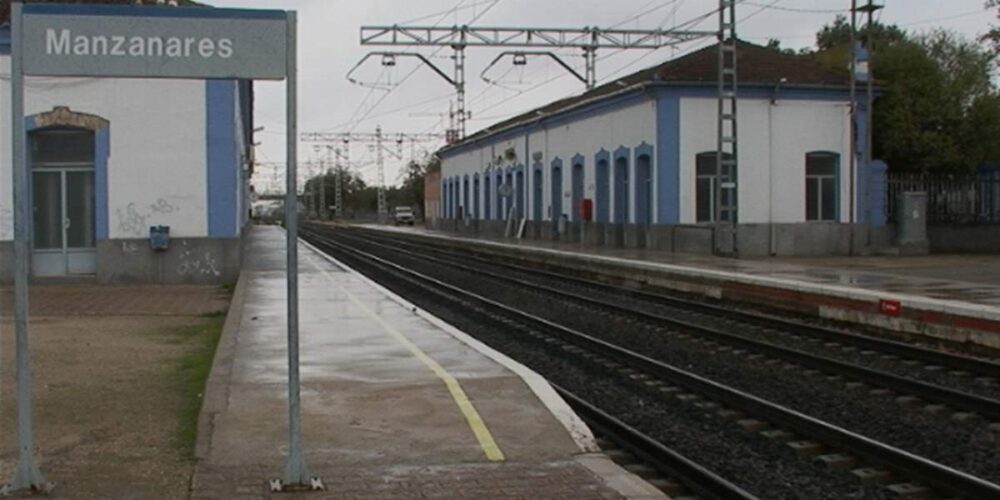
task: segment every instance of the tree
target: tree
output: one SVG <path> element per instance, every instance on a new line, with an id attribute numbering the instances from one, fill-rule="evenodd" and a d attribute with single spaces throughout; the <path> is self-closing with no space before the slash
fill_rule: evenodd
<path id="1" fill-rule="evenodd" d="M 911 35 L 896 26 L 874 23 L 871 28 L 873 53 L 872 66 L 879 94 L 873 111 L 874 155 L 886 161 L 893 170 L 941 171 L 970 171 L 986 159 L 997 159 L 996 127 L 1000 126 L 1000 110 L 996 104 L 997 92 L 991 73 L 997 54 L 954 33 L 940 30 L 921 35 Z M 843 16 L 838 16 L 832 24 L 823 27 L 817 34 L 817 58 L 832 67 L 845 68 L 849 62 L 850 25 Z M 862 41 L 867 33 L 862 29 L 857 38 Z"/>
<path id="2" fill-rule="evenodd" d="M 824 51 L 837 47 L 849 45 L 851 26 L 846 16 L 838 15 L 832 24 L 823 26 L 816 36 L 816 44 L 819 51 Z M 906 40 L 907 36 L 905 31 L 894 25 L 886 25 L 875 21 L 871 27 L 872 40 L 878 43 L 892 43 Z M 868 35 L 868 27 L 859 21 L 858 31 L 855 38 L 863 41 Z"/>
<path id="3" fill-rule="evenodd" d="M 995 53 L 1000 53 L 1000 26 L 992 25 L 990 31 L 983 36 L 983 40 L 991 42 Z M 997 8 L 997 19 L 1000 20 L 1000 0 L 988 0 L 986 4 L 986 8 Z"/>

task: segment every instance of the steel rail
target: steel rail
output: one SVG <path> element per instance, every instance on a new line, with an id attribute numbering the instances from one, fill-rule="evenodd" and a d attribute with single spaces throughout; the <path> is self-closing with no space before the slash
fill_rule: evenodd
<path id="1" fill-rule="evenodd" d="M 466 259 L 528 273 L 575 282 L 585 286 L 609 290 L 615 293 L 657 302 L 662 302 L 669 306 L 697 309 L 704 313 L 755 323 L 763 327 L 787 331 L 797 335 L 853 345 L 860 348 L 872 350 L 964 371 L 1000 378 L 1000 362 L 952 354 L 895 341 L 877 338 L 806 324 L 796 321 L 725 308 L 717 305 L 619 286 L 542 269 L 534 268 L 508 262 L 502 263 L 460 253 Z M 427 237 L 404 235 L 385 235 L 389 239 L 405 240 L 417 245 L 422 245 L 435 248 L 437 252 L 459 254 L 454 249 L 440 250 L 443 245 L 428 241 Z M 480 250 L 468 249 L 470 253 L 481 255 Z M 372 234 L 378 231 L 358 230 L 367 234 Z"/>
<path id="2" fill-rule="evenodd" d="M 395 252 L 484 276 L 571 300 L 615 314 L 629 316 L 649 322 L 665 324 L 697 333 L 702 336 L 767 355 L 867 382 L 898 392 L 905 393 L 973 412 L 995 420 L 1000 420 L 1000 401 L 924 382 L 919 381 L 786 347 L 729 333 L 718 329 L 683 320 L 607 303 L 599 299 L 466 265 L 455 261 L 431 257 L 425 254 L 418 255 L 410 251 L 366 240 L 369 244 L 379 246 Z"/>
<path id="3" fill-rule="evenodd" d="M 421 286 L 428 291 L 446 297 L 450 294 L 477 304 L 484 309 L 510 317 L 531 327 L 600 355 L 614 359 L 627 366 L 707 396 L 728 406 L 756 415 L 790 430 L 819 440 L 831 446 L 842 449 L 916 479 L 942 492 L 978 498 L 1000 498 L 1000 486 L 980 478 L 834 425 L 756 396 L 725 385 L 528 313 L 471 292 L 361 250 L 343 244 L 313 231 L 308 231 L 316 238 L 322 241 L 321 246 L 336 248 L 359 257 L 368 265 L 378 266 Z M 451 296 L 450 301 L 459 300 Z"/>
<path id="4" fill-rule="evenodd" d="M 681 480 L 685 486 L 696 492 L 709 498 L 750 500 L 758 498 L 701 465 L 689 459 L 631 426 L 609 414 L 577 395 L 555 384 L 549 383 L 591 428 L 607 436 L 619 446 L 640 458 L 658 470 Z"/>

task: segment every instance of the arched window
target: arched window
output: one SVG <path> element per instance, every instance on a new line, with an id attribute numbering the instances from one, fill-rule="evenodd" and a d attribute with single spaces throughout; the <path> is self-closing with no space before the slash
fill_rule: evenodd
<path id="1" fill-rule="evenodd" d="M 722 215 L 721 220 L 726 221 L 731 220 L 732 213 L 735 208 L 735 197 L 732 188 L 725 188 L 728 179 L 719 170 L 717 153 L 713 151 L 696 154 L 696 222 L 716 222 L 717 198 L 720 192 L 719 180 L 721 179 L 723 189 L 721 189 L 721 205 Z M 732 154 L 725 153 L 722 158 L 727 159 L 732 158 Z"/>
<path id="2" fill-rule="evenodd" d="M 571 205 L 570 209 L 571 215 L 571 220 L 577 221 L 580 220 L 581 210 L 580 206 L 581 201 L 584 197 L 584 193 L 585 177 L 582 156 L 579 160 L 575 159 L 572 169 L 571 176 Z"/>
<path id="3" fill-rule="evenodd" d="M 554 159 L 552 165 L 551 186 L 551 221 L 558 221 L 563 213 L 562 200 L 562 161 L 558 159 Z"/>
<path id="4" fill-rule="evenodd" d="M 652 213 L 652 174 L 650 156 L 644 154 L 637 157 L 636 162 L 636 190 L 635 209 L 636 223 L 646 225 L 651 225 L 653 220 Z"/>
<path id="5" fill-rule="evenodd" d="M 516 217 L 519 218 L 525 217 L 525 209 L 524 205 L 525 201 L 524 182 L 524 174 L 523 167 L 519 167 L 515 174 L 514 197 L 515 197 Z"/>
<path id="6" fill-rule="evenodd" d="M 483 178 L 484 185 L 483 194 L 484 219 L 488 220 L 491 219 L 492 213 L 492 206 L 491 202 L 492 198 L 491 179 L 491 175 L 487 172 Z"/>
<path id="7" fill-rule="evenodd" d="M 500 189 L 504 182 L 504 178 L 502 169 L 498 167 L 496 170 L 494 191 L 496 202 L 496 209 L 495 218 L 499 220 L 504 220 L 505 215 L 504 211 L 503 196 L 500 195 Z"/>
<path id="8" fill-rule="evenodd" d="M 597 161 L 595 168 L 595 176 L 596 184 L 595 200 L 596 222 L 605 223 L 609 222 L 610 182 L 610 173 L 607 159 L 602 158 Z"/>
<path id="9" fill-rule="evenodd" d="M 468 175 L 463 177 L 462 186 L 461 214 L 463 219 L 469 218 L 470 214 L 470 187 Z"/>
<path id="10" fill-rule="evenodd" d="M 629 205 L 629 168 L 627 156 L 622 156 L 615 159 L 614 178 L 614 222 L 621 224 L 629 223 L 630 220 L 628 211 Z"/>
<path id="11" fill-rule="evenodd" d="M 543 220 L 543 169 L 541 163 L 536 163 L 533 176 L 533 220 L 538 221 Z"/>
<path id="12" fill-rule="evenodd" d="M 838 221 L 837 215 L 839 202 L 838 197 L 839 155 L 831 152 L 808 152 L 806 156 L 806 221 Z"/>
<path id="13" fill-rule="evenodd" d="M 480 217 L 480 183 L 479 174 L 475 173 L 473 177 L 473 186 L 472 190 L 473 194 L 472 209 L 472 215 L 474 219 L 478 220 Z"/>

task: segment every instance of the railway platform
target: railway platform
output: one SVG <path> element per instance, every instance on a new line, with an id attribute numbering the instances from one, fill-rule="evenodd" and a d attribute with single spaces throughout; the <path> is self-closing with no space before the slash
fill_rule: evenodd
<path id="1" fill-rule="evenodd" d="M 322 478 L 326 492 L 303 494 L 306 498 L 584 498 L 666 498 L 660 491 L 599 453 L 588 428 L 541 377 L 340 264 L 305 243 L 300 243 L 299 260 L 303 449 L 311 473 Z M 196 454 L 199 461 L 192 486 L 192 498 L 269 498 L 267 480 L 282 476 L 287 440 L 287 384 L 284 233 L 275 226 L 256 226 L 248 237 L 243 269 L 208 382 L 200 421 Z"/>
<path id="2" fill-rule="evenodd" d="M 580 247 L 579 243 L 531 240 L 470 238 L 439 231 L 365 224 L 364 228 L 436 238 L 440 241 L 451 241 L 545 265 L 555 265 L 634 283 L 647 284 L 722 300 L 755 304 L 771 308 L 864 325 L 932 341 L 941 341 L 989 351 L 1000 349 L 1000 257 L 993 255 L 939 255 L 919 257 L 867 257 L 735 259 L 645 250 Z"/>

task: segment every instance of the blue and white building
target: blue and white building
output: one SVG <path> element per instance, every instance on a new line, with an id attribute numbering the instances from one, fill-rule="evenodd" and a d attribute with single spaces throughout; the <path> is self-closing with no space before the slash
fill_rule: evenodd
<path id="1" fill-rule="evenodd" d="M 442 165 L 440 227 L 491 234 L 518 232 L 524 237 L 587 240 L 590 244 L 653 248 L 700 253 L 716 253 L 732 229 L 716 222 L 717 48 L 712 46 L 500 122 L 438 152 Z M 787 54 L 743 42 L 738 45 L 739 61 L 737 239 L 740 255 L 843 254 L 860 251 L 873 225 L 882 225 L 884 170 L 870 172 L 852 167 L 848 72 L 831 69 L 810 58 Z M 580 207 L 584 199 L 592 203 L 592 222 L 583 222 Z"/>
<path id="2" fill-rule="evenodd" d="M 31 268 L 33 277 L 89 277 L 100 282 L 127 283 L 234 283 L 240 268 L 242 235 L 249 222 L 253 91 L 250 81 L 220 80 L 169 80 L 122 78 L 26 78 L 25 107 L 33 214 Z M 9 78 L 0 79 L 0 195 L 0 281 L 11 280 L 13 204 Z M 10 75 L 10 31 L 7 18 L 0 19 L 0 75 Z M 169 226 L 169 248 L 155 252 L 150 243 L 151 226 Z M 167 16 L 175 7 L 128 6 L 114 7 L 126 11 L 157 9 Z M 78 6 L 82 13 L 94 7 Z"/>

